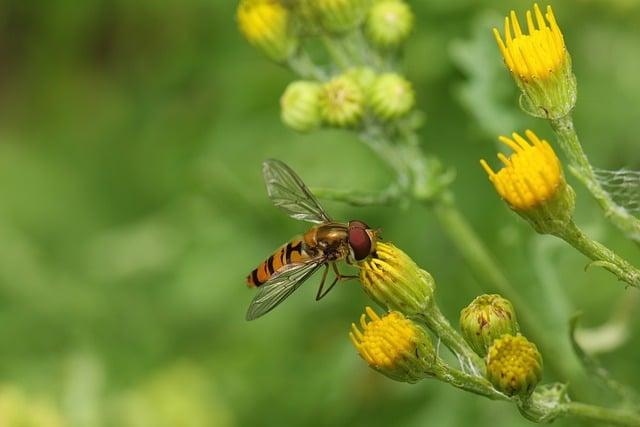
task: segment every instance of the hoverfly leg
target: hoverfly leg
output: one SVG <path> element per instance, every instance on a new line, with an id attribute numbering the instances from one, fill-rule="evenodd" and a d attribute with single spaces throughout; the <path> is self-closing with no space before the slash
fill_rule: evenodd
<path id="1" fill-rule="evenodd" d="M 328 291 L 323 293 L 322 290 L 323 292 L 324 285 L 326 281 L 328 272 L 329 270 L 329 265 L 327 264 L 326 263 L 325 267 L 317 294 L 316 295 L 316 301 L 320 300 Z"/>
<path id="2" fill-rule="evenodd" d="M 339 272 L 337 267 L 335 263 L 332 264 L 332 265 L 334 272 L 339 280 L 342 280 L 355 279 L 359 277 L 358 275 L 343 275 Z"/>

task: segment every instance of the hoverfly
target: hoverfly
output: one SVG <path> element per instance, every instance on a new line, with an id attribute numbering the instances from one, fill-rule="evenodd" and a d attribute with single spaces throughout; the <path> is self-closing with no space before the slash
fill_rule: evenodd
<path id="1" fill-rule="evenodd" d="M 296 237 L 278 249 L 247 276 L 247 284 L 251 287 L 257 287 L 258 290 L 247 311 L 246 320 L 253 320 L 269 312 L 290 295 L 319 269 L 325 267 L 315 300 L 323 298 L 339 280 L 355 278 L 358 276 L 341 275 L 336 265 L 337 261 L 344 260 L 349 264 L 362 260 L 374 252 L 378 233 L 362 221 L 354 220 L 344 223 L 335 222 L 324 210 L 300 178 L 289 166 L 278 160 L 270 159 L 263 162 L 263 172 L 268 195 L 274 205 L 281 209 L 292 218 L 317 224 L 301 236 Z M 335 278 L 325 291 L 324 287 L 330 266 L 335 274 Z"/>

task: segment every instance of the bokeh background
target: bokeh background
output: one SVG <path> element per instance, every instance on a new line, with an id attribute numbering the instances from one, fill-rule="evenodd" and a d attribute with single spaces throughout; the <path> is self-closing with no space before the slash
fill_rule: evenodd
<path id="1" fill-rule="evenodd" d="M 330 130 L 299 136 L 279 122 L 278 99 L 293 74 L 270 62 L 244 42 L 235 26 L 235 2 L 216 0 L 101 0 L 36 2 L 5 0 L 0 5 L 0 426 L 194 426 L 305 425 L 512 426 L 529 424 L 509 405 L 491 402 L 430 380 L 413 385 L 395 383 L 368 369 L 347 340 L 348 327 L 369 303 L 356 282 L 346 282 L 320 303 L 314 301 L 316 278 L 268 316 L 250 323 L 243 316 L 253 293 L 244 286 L 245 275 L 284 241 L 305 230 L 306 225 L 290 219 L 268 203 L 261 175 L 261 160 L 272 156 L 288 162 L 310 185 L 374 190 L 387 184 L 391 172 L 350 133 Z M 426 120 L 421 136 L 424 149 L 458 171 L 453 188 L 461 209 L 545 324 L 550 287 L 567 303 L 566 318 L 582 309 L 586 328 L 616 324 L 619 340 L 597 333 L 591 343 L 614 377 L 640 389 L 640 327 L 638 316 L 623 314 L 627 291 L 609 275 L 595 269 L 584 273 L 585 258 L 555 239 L 539 237 L 500 202 L 478 164 L 479 157 L 494 157 L 497 134 L 531 127 L 545 138 L 553 137 L 547 123 L 528 118 L 517 109 L 515 88 L 503 67 L 490 30 L 512 6 L 521 12 L 531 4 L 524 1 L 413 0 L 418 25 L 405 50 L 404 69 L 414 84 Z M 640 167 L 640 50 L 640 4 L 633 0 L 586 0 L 553 3 L 572 55 L 579 84 L 576 124 L 592 163 L 604 168 Z M 455 323 L 460 309 L 475 296 L 487 291 L 465 265 L 432 214 L 422 206 L 359 208 L 325 202 L 335 218 L 359 218 L 384 229 L 384 237 L 397 243 L 437 279 L 440 307 Z M 639 251 L 603 220 L 595 203 L 578 186 L 577 220 L 589 233 L 638 263 Z M 593 394 L 600 403 L 616 402 L 594 386 Z M 549 334 L 563 334 L 566 330 L 550 326 Z M 569 419 L 557 425 L 579 425 Z"/>

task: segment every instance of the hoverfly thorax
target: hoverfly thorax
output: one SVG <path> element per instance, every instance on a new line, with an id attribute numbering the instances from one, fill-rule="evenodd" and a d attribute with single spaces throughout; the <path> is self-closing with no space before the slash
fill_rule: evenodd
<path id="1" fill-rule="evenodd" d="M 376 232 L 369 227 L 366 223 L 356 220 L 349 221 L 348 230 L 348 241 L 353 257 L 356 261 L 360 261 L 366 258 L 375 251 Z"/>

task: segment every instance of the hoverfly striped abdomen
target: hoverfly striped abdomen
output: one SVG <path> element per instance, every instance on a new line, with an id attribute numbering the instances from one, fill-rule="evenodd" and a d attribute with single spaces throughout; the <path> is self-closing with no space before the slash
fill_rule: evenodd
<path id="1" fill-rule="evenodd" d="M 301 262 L 309 258 L 304 250 L 304 244 L 301 238 L 296 238 L 277 249 L 268 259 L 263 262 L 247 276 L 246 280 L 249 287 L 258 287 L 266 282 L 280 269 L 284 266 L 289 264 Z"/>

